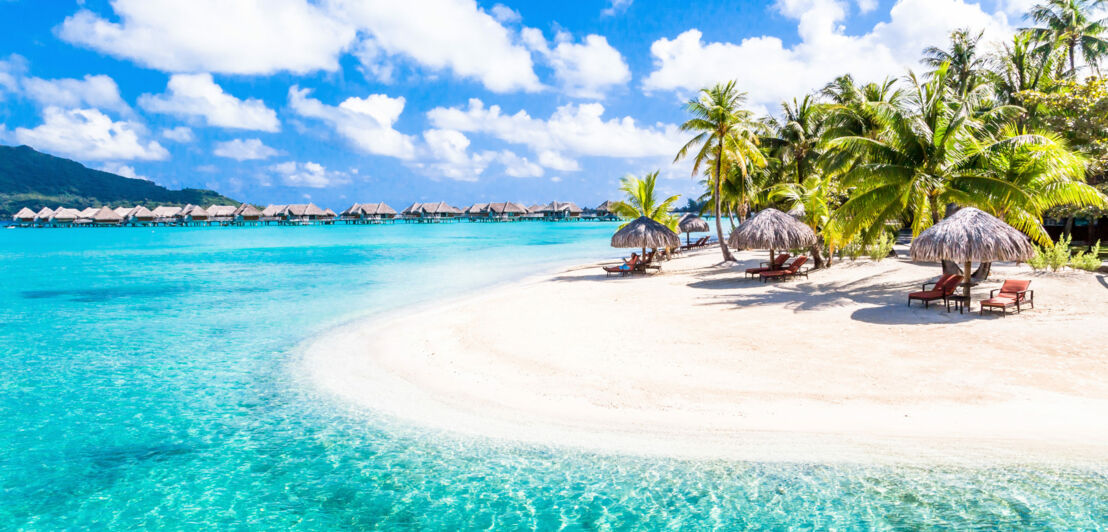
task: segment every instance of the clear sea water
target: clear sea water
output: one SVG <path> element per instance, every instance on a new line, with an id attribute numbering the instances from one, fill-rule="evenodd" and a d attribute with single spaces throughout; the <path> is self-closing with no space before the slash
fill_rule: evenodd
<path id="1" fill-rule="evenodd" d="M 294 372 L 297 344 L 346 321 L 461 294 L 562 264 L 620 254 L 606 245 L 614 225 L 524 223 L 419 226 L 0 230 L 0 529 L 367 529 L 641 530 L 646 529 L 1015 529 L 1102 530 L 1108 527 L 1108 472 L 1070 467 L 947 468 L 744 463 L 633 458 L 462 439 L 375 419 L 313 388 Z"/>

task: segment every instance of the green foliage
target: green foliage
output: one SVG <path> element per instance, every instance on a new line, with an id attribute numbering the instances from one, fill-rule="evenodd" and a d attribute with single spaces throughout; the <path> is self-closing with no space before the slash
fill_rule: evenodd
<path id="1" fill-rule="evenodd" d="M 1071 267 L 1087 271 L 1097 271 L 1102 267 L 1102 262 L 1099 256 L 1100 252 L 1100 241 L 1098 241 L 1088 253 L 1079 253 L 1073 256 L 1071 260 Z"/>
<path id="2" fill-rule="evenodd" d="M 1040 246 L 1035 246 L 1035 254 L 1029 262 L 1030 266 L 1034 269 L 1039 270 L 1043 270 L 1048 269 L 1055 272 L 1070 264 L 1071 260 L 1070 237 L 1063 236 L 1056 242 L 1048 245 Z"/>
<path id="3" fill-rule="evenodd" d="M 891 235 L 889 231 L 882 231 L 874 241 L 867 245 L 869 257 L 873 260 L 878 262 L 888 257 L 893 250 L 895 242 L 895 236 Z"/>
<path id="4" fill-rule="evenodd" d="M 658 175 L 658 170 L 647 175 L 642 179 L 629 175 L 622 178 L 620 190 L 625 193 L 625 200 L 614 203 L 611 208 L 613 213 L 624 219 L 633 219 L 641 217 L 646 217 L 662 223 L 677 233 L 678 218 L 672 214 L 672 206 L 679 199 L 680 195 L 674 195 L 661 200 L 657 195 L 656 186 Z"/>
<path id="5" fill-rule="evenodd" d="M 56 208 L 60 205 L 80 209 L 110 205 L 114 206 L 135 204 L 182 205 L 236 204 L 240 203 L 210 190 L 191 189 L 170 190 L 146 180 L 127 178 L 106 172 L 90 169 L 74 161 L 41 153 L 25 146 L 16 147 L 0 146 L 0 216 L 7 218 L 23 207 L 36 211 L 44 207 Z"/>

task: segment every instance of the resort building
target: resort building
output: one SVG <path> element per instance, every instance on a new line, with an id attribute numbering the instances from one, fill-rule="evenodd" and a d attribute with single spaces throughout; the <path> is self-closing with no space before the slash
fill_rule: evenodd
<path id="1" fill-rule="evenodd" d="M 54 211 L 48 207 L 44 207 L 36 213 L 35 222 L 40 225 L 49 223 L 51 218 L 54 216 Z"/>
<path id="2" fill-rule="evenodd" d="M 619 217 L 612 212 L 612 205 L 616 202 L 606 201 L 595 207 L 593 214 L 594 218 L 598 220 L 615 220 Z"/>
<path id="3" fill-rule="evenodd" d="M 571 202 L 561 202 L 555 201 L 541 207 L 536 211 L 531 211 L 541 213 L 544 219 L 558 221 L 579 219 L 582 213 L 582 208 Z"/>
<path id="4" fill-rule="evenodd" d="M 123 216 L 124 222 L 133 225 L 148 225 L 153 223 L 156 217 L 154 213 L 145 207 L 140 205 L 133 208 L 127 214 Z"/>
<path id="5" fill-rule="evenodd" d="M 497 203 L 477 203 L 468 208 L 465 213 L 470 220 L 477 221 L 509 221 L 516 220 L 529 213 L 528 209 L 521 204 L 510 202 L 501 202 Z"/>
<path id="6" fill-rule="evenodd" d="M 123 217 L 118 214 L 113 210 L 105 206 L 99 209 L 92 215 L 91 220 L 92 224 L 97 226 L 118 225 L 122 223 Z"/>
<path id="7" fill-rule="evenodd" d="M 232 217 L 235 222 L 244 223 L 255 223 L 259 222 L 263 214 L 262 212 L 252 205 L 244 203 L 234 209 L 232 213 Z"/>
<path id="8" fill-rule="evenodd" d="M 379 223 L 392 220 L 396 218 L 397 212 L 387 204 L 382 202 L 378 203 L 355 203 L 341 213 L 341 218 L 349 223 Z"/>
<path id="9" fill-rule="evenodd" d="M 17 212 L 13 217 L 13 221 L 20 223 L 22 225 L 28 225 L 33 224 L 36 218 L 36 213 L 28 208 L 24 207 Z"/>
<path id="10" fill-rule="evenodd" d="M 424 222 L 452 221 L 462 215 L 463 211 L 444 202 L 436 203 L 414 203 L 410 206 L 402 211 L 402 215 L 405 220 Z"/>
<path id="11" fill-rule="evenodd" d="M 51 225 L 57 225 L 66 226 L 74 224 L 79 219 L 81 212 L 75 209 L 73 209 L 60 207 L 55 210 L 49 221 Z"/>
<path id="12" fill-rule="evenodd" d="M 179 215 L 180 223 L 187 225 L 205 223 L 209 221 L 209 214 L 205 209 L 199 206 L 189 204 L 183 209 L 181 211 Z"/>
<path id="13" fill-rule="evenodd" d="M 232 205 L 211 205 L 206 210 L 209 216 L 210 221 L 215 222 L 226 223 L 234 221 L 236 207 Z"/>

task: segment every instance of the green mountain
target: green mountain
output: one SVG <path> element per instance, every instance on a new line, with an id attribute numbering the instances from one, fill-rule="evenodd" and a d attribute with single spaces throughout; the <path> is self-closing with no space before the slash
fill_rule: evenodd
<path id="1" fill-rule="evenodd" d="M 206 206 L 212 204 L 237 204 L 241 203 L 211 190 L 197 189 L 171 190 L 146 180 L 128 178 L 107 172 L 90 169 L 74 161 L 42 153 L 26 146 L 0 146 L 0 220 L 6 220 L 23 207 L 37 211 L 46 206 L 56 209 L 59 205 L 79 209 L 107 205 L 112 207 L 142 204 L 152 208 L 158 205 L 184 205 L 189 203 Z"/>

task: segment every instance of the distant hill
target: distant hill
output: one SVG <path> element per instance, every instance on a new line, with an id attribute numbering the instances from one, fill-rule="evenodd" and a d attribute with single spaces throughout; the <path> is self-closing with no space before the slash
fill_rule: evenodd
<path id="1" fill-rule="evenodd" d="M 211 190 L 199 189 L 171 190 L 146 180 L 128 178 L 107 172 L 91 169 L 71 160 L 41 153 L 27 146 L 0 146 L 0 219 L 8 219 L 21 208 L 26 207 L 36 211 L 45 206 L 55 208 L 60 205 L 80 209 L 105 205 L 112 206 L 143 204 L 152 207 L 158 205 L 184 205 L 190 203 L 199 205 L 222 204 L 238 205 L 239 202 Z"/>

